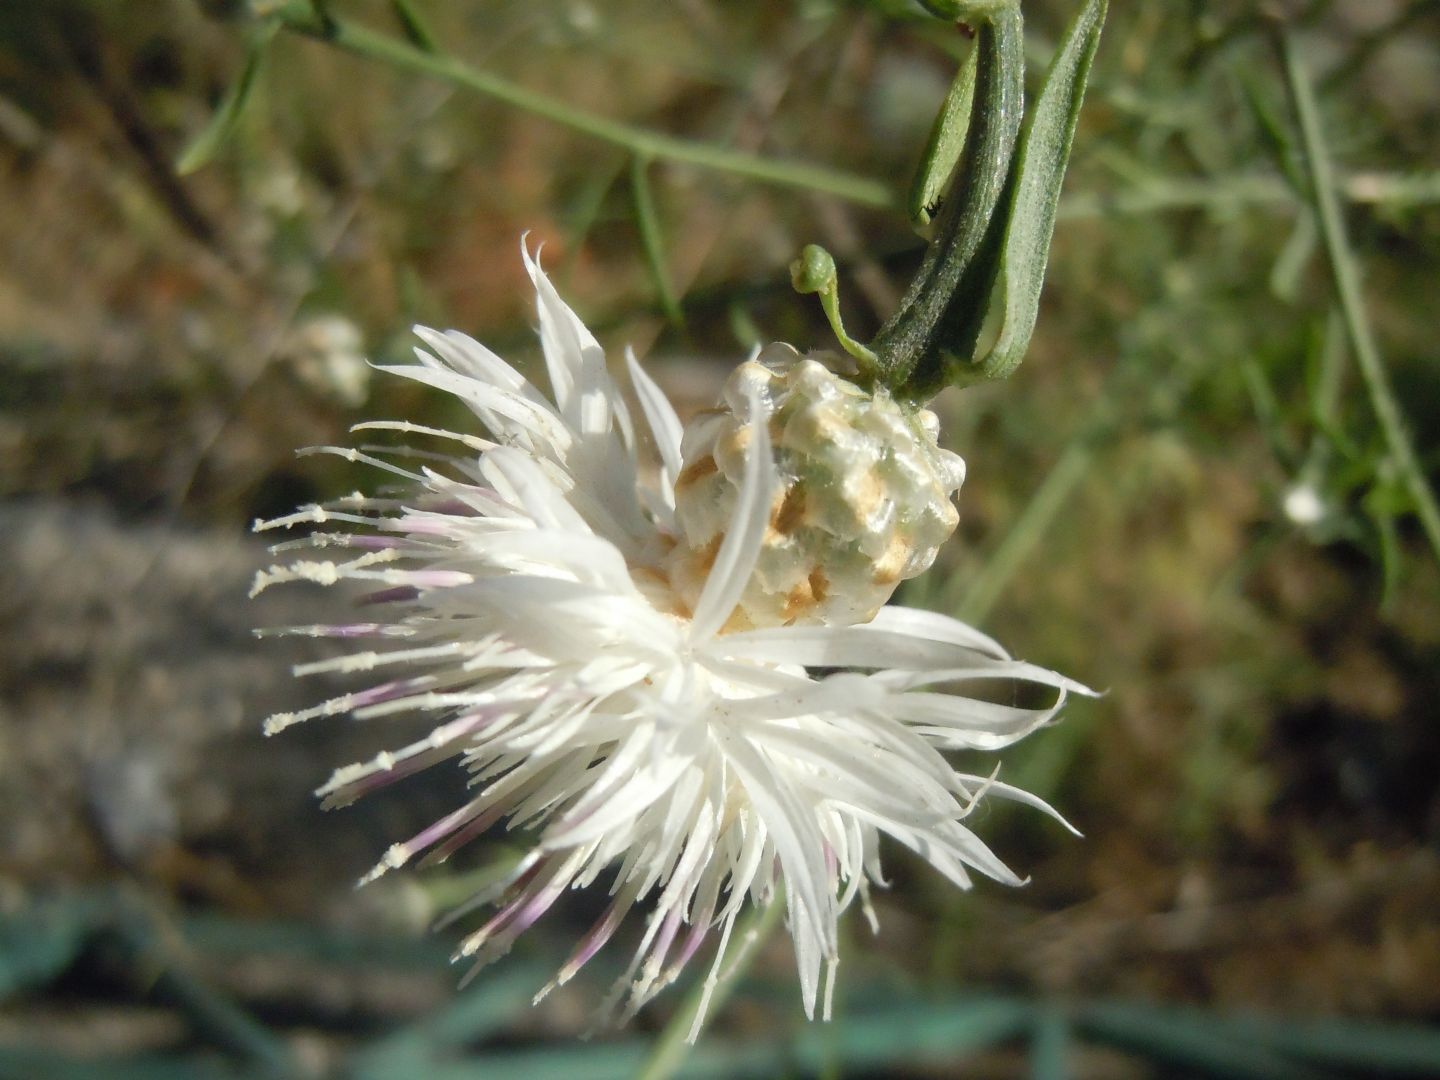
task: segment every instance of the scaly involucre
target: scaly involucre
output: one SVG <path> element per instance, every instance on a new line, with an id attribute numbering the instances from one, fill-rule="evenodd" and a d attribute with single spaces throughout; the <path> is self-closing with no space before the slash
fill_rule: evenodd
<path id="1" fill-rule="evenodd" d="M 797 479 L 776 467 L 773 402 L 753 378 L 734 412 L 745 437 L 727 522 L 703 553 L 688 549 L 675 504 L 685 430 L 662 390 L 627 356 L 630 378 L 659 457 L 658 469 L 641 465 L 631 418 L 595 340 L 526 251 L 552 399 L 482 345 L 462 334 L 418 328 L 420 365 L 382 368 L 457 396 L 475 412 L 491 439 L 394 422 L 359 424 L 448 440 L 456 453 L 399 451 L 409 468 L 356 450 L 318 448 L 375 466 L 406 482 L 395 497 L 353 496 L 257 525 L 257 529 L 323 527 L 275 549 L 337 548 L 344 557 L 299 559 L 259 573 L 253 591 L 290 580 L 368 585 L 374 620 L 269 631 L 372 642 L 374 647 L 299 667 L 297 673 L 374 671 L 384 681 L 305 710 L 269 717 L 269 734 L 306 719 L 345 713 L 367 720 L 409 712 L 434 718 L 428 737 L 338 770 L 318 792 L 332 808 L 454 757 L 468 770 L 474 798 L 385 854 L 366 881 L 419 856 L 438 862 L 500 823 L 533 837 L 527 853 L 501 883 L 468 901 L 457 915 L 494 903 L 497 910 L 460 945 L 474 972 L 499 957 L 569 889 L 602 883 L 612 900 L 543 993 L 573 977 L 637 907 L 646 914 L 643 936 L 609 1003 L 629 1015 L 675 978 L 711 935 L 718 935 L 704 992 L 708 999 L 741 911 L 784 897 L 807 1015 L 830 1013 L 839 915 L 857 898 L 874 926 L 867 887 L 880 882 L 879 836 L 890 835 L 963 889 L 974 871 L 1012 885 L 1019 880 L 963 822 L 983 794 L 1011 798 L 1054 814 L 1041 799 L 988 777 L 957 772 L 943 752 L 1000 749 L 1052 720 L 1068 692 L 1089 692 L 1061 675 L 1013 659 L 988 636 L 941 614 L 888 606 L 855 626 L 801 620 L 760 627 L 735 616 Z M 956 688 L 997 679 L 1041 684 L 1056 691 L 1051 707 L 1023 708 L 960 695 Z M 945 464 L 942 496 L 947 501 L 962 472 Z"/>

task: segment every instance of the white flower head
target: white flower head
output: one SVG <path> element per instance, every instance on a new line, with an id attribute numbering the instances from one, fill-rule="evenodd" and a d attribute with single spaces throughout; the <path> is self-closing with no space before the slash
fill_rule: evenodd
<path id="1" fill-rule="evenodd" d="M 1322 494 L 1313 483 L 1307 480 L 1302 480 L 1292 485 L 1284 492 L 1282 503 L 1284 513 L 1296 526 L 1309 527 L 1319 524 L 1327 516 L 1328 508 Z"/>
<path id="2" fill-rule="evenodd" d="M 746 377 L 731 432 L 733 489 L 718 527 L 705 526 L 701 572 L 677 511 L 676 482 L 715 439 L 686 431 L 660 388 L 627 356 L 630 377 L 659 457 L 659 470 L 642 466 L 632 421 L 596 341 L 527 253 L 551 398 L 485 347 L 461 334 L 417 328 L 420 365 L 383 368 L 456 395 L 473 409 L 491 437 L 452 434 L 401 422 L 359 425 L 438 437 L 459 445 L 456 454 L 410 453 L 424 463 L 411 469 L 358 451 L 326 448 L 400 476 L 409 488 L 401 497 L 353 497 L 256 525 L 260 528 L 341 524 L 276 548 L 337 548 L 345 557 L 300 559 L 258 574 L 254 591 L 288 580 L 371 585 L 374 620 L 280 631 L 370 641 L 374 647 L 296 670 L 384 672 L 379 684 L 267 722 L 267 733 L 313 717 L 345 713 L 364 719 L 411 712 L 435 717 L 429 737 L 339 770 L 318 793 L 333 807 L 454 757 L 468 770 L 474 797 L 415 836 L 392 847 L 366 881 L 421 855 L 438 862 L 500 822 L 533 838 L 528 852 L 501 884 L 463 905 L 465 914 L 494 901 L 497 910 L 459 948 L 476 970 L 502 954 L 569 889 L 599 884 L 612 901 L 550 985 L 565 983 L 607 942 L 631 911 L 645 912 L 645 930 L 614 999 L 628 992 L 627 1015 L 673 981 L 708 938 L 717 938 L 706 989 L 712 988 L 741 910 L 784 899 L 807 1015 L 829 1014 L 840 913 L 857 899 L 873 924 L 867 887 L 881 881 L 879 838 L 888 834 L 963 889 L 974 872 L 1014 885 L 1018 879 L 964 823 L 983 793 L 1017 800 L 1053 813 L 1041 799 L 987 777 L 956 772 L 944 751 L 1002 748 L 1052 720 L 1074 681 L 1018 660 L 978 631 L 941 614 L 859 603 L 846 626 L 829 617 L 758 623 L 734 616 L 778 538 L 776 523 L 804 469 L 777 451 L 808 442 L 774 426 L 783 406 L 761 378 Z M 875 455 L 880 474 L 910 467 L 927 491 L 940 482 L 946 502 L 962 474 L 956 457 Z M 995 679 L 1039 684 L 1056 691 L 1053 706 L 1035 709 L 998 704 L 952 691 Z M 904 526 L 932 546 L 907 557 L 913 573 L 933 559 L 934 523 Z M 865 423 L 894 427 L 883 408 Z"/>

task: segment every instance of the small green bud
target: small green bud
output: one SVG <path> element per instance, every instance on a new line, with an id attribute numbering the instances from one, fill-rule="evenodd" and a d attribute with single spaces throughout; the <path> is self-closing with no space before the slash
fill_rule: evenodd
<path id="1" fill-rule="evenodd" d="M 828 251 L 818 245 L 810 244 L 805 247 L 799 257 L 790 264 L 790 273 L 793 287 L 800 294 L 825 293 L 836 289 L 838 277 L 835 261 Z"/>
<path id="2" fill-rule="evenodd" d="M 838 273 L 833 257 L 821 246 L 810 244 L 803 249 L 801 255 L 790 266 L 792 285 L 801 294 L 818 294 L 825 314 L 837 339 L 846 352 L 856 359 L 864 375 L 868 376 L 875 370 L 876 356 L 866 345 L 850 337 L 844 329 L 839 309 L 838 292 Z"/>

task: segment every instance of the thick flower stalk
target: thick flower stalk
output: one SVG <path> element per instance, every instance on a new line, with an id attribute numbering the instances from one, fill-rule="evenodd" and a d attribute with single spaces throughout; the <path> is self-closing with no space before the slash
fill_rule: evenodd
<path id="1" fill-rule="evenodd" d="M 405 492 L 310 507 L 257 528 L 318 528 L 277 548 L 333 549 L 338 556 L 298 558 L 260 573 L 254 591 L 285 581 L 354 582 L 370 589 L 367 620 L 281 631 L 369 643 L 362 649 L 297 670 L 368 672 L 381 681 L 301 712 L 271 716 L 269 733 L 310 718 L 346 713 L 368 720 L 414 713 L 434 724 L 427 737 L 338 770 L 319 793 L 334 807 L 453 758 L 471 775 L 471 800 L 387 852 L 368 880 L 422 855 L 433 863 L 501 825 L 529 837 L 529 851 L 502 883 L 463 906 L 495 910 L 458 950 L 476 969 L 499 957 L 570 888 L 606 887 L 612 901 L 550 985 L 565 983 L 636 913 L 645 923 L 615 997 L 628 992 L 627 1014 L 672 982 L 709 939 L 716 938 L 707 986 L 713 988 L 737 917 L 747 906 L 784 902 L 807 1014 L 828 1014 L 840 913 L 857 900 L 873 923 L 867 889 L 881 882 L 880 836 L 892 837 L 963 889 L 975 872 L 1012 885 L 1020 881 L 964 823 L 982 795 L 1014 799 L 1053 813 L 1040 799 L 986 776 L 958 772 L 943 755 L 956 749 L 998 750 L 1051 721 L 1076 682 L 1016 659 L 980 632 L 941 614 L 882 606 L 898 581 L 926 567 L 956 522 L 949 498 L 963 476 L 960 459 L 936 447 L 933 417 L 860 390 L 782 345 L 764 350 L 728 382 L 724 407 L 684 427 L 659 387 L 628 357 L 630 379 L 660 461 L 643 464 L 631 417 L 597 343 L 528 255 L 551 396 L 464 334 L 420 329 L 419 366 L 385 368 L 462 398 L 490 434 L 453 434 L 398 422 L 361 425 L 450 440 L 453 454 L 424 453 L 414 469 L 357 451 L 327 448 L 404 480 Z M 997 704 L 966 691 L 998 683 L 1036 683 L 1056 693 L 1044 709 Z"/>

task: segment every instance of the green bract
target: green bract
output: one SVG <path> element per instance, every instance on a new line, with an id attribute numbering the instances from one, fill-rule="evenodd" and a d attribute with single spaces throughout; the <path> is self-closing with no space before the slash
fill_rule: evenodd
<path id="1" fill-rule="evenodd" d="M 1023 30 L 1018 1 L 950 2 L 926 0 L 925 6 L 939 16 L 962 20 L 974 28 L 976 40 L 938 115 L 910 194 L 909 209 L 917 225 L 933 225 L 933 236 L 921 266 L 899 306 L 870 345 L 875 379 L 903 401 L 923 402 L 947 385 L 1006 376 L 1020 363 L 1034 327 L 1061 186 L 1091 64 L 1106 10 L 1106 0 L 1087 0 L 1065 32 L 1033 110 L 1025 116 Z M 833 325 L 834 283 L 822 294 Z M 842 338 L 849 353 L 860 355 L 855 342 Z"/>

